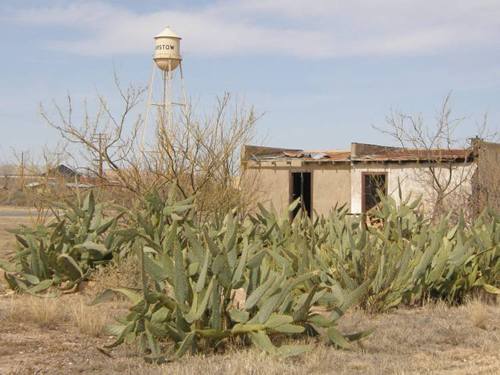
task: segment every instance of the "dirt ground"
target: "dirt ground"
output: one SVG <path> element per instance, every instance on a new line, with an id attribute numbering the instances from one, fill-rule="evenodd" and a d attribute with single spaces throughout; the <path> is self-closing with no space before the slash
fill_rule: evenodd
<path id="1" fill-rule="evenodd" d="M 476 301 L 460 307 L 448 307 L 441 304 L 430 304 L 422 308 L 399 309 L 387 314 L 370 315 L 358 310 L 352 311 L 341 320 L 340 329 L 348 331 L 375 326 L 375 332 L 354 349 L 349 351 L 336 350 L 317 342 L 312 342 L 313 351 L 296 358 L 282 359 L 268 356 L 255 349 L 241 350 L 229 349 L 225 354 L 195 355 L 160 366 L 146 364 L 137 354 L 134 347 L 120 347 L 108 353 L 98 349 L 111 342 L 111 338 L 103 334 L 102 327 L 116 316 L 127 311 L 123 302 L 116 301 L 91 307 L 86 304 L 96 295 L 94 289 L 89 288 L 78 294 L 66 295 L 53 299 L 43 299 L 11 294 L 4 286 L 0 291 L 0 374 L 171 374 L 306 374 L 500 374 L 500 305 L 489 305 Z M 29 224 L 31 219 L 22 217 L 0 217 L 0 257 L 5 257 L 14 244 L 10 236 L 4 230 L 22 222 Z"/>

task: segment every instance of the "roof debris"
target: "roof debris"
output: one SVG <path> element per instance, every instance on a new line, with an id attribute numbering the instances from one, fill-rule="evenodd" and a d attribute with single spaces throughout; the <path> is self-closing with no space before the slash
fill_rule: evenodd
<path id="1" fill-rule="evenodd" d="M 351 151 L 347 150 L 333 150 L 319 151 L 297 150 L 255 146 L 245 146 L 243 160 L 249 161 L 290 161 L 299 159 L 306 162 L 319 162 L 326 161 L 352 163 L 361 162 L 422 162 L 426 161 L 437 162 L 461 162 L 472 161 L 474 157 L 472 148 L 462 149 L 432 149 L 428 150 L 420 149 L 410 149 L 353 143 Z"/>

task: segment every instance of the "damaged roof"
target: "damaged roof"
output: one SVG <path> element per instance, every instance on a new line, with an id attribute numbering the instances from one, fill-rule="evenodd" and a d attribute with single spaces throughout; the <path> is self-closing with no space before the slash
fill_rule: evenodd
<path id="1" fill-rule="evenodd" d="M 467 161 L 473 159 L 472 149 L 432 149 L 428 150 L 414 149 L 402 149 L 398 150 L 391 150 L 378 153 L 363 155 L 358 158 L 352 158 L 353 161 L 429 161 Z"/>
<path id="2" fill-rule="evenodd" d="M 316 162 L 337 162 L 341 163 L 378 162 L 415 162 L 428 161 L 441 162 L 450 161 L 457 162 L 472 161 L 474 156 L 472 149 L 433 149 L 429 150 L 417 149 L 406 149 L 393 147 L 356 143 L 352 143 L 351 150 L 329 150 L 323 151 L 290 149 L 255 146 L 245 146 L 243 158 L 244 161 L 269 162 L 289 162 L 293 161 Z"/>
<path id="3" fill-rule="evenodd" d="M 319 160 L 323 159 L 340 161 L 342 160 L 346 160 L 350 157 L 351 153 L 350 151 L 341 151 L 329 150 L 327 151 L 294 151 L 296 152 L 288 151 L 284 151 L 281 156 L 283 157 L 296 158 L 300 158 L 306 160 Z"/>

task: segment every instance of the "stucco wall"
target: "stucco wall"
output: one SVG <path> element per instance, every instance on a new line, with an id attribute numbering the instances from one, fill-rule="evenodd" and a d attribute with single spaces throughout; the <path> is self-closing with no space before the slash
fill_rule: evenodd
<path id="1" fill-rule="evenodd" d="M 350 167 L 348 166 L 334 166 L 336 167 L 320 168 L 313 169 L 313 175 L 312 179 L 313 187 L 313 209 L 320 215 L 325 215 L 329 213 L 331 209 L 337 205 L 347 204 L 348 209 L 350 205 L 350 192 L 351 188 Z"/>
<path id="2" fill-rule="evenodd" d="M 278 212 L 282 212 L 287 208 L 289 199 L 289 170 L 286 168 L 275 168 L 277 169 L 265 168 L 260 169 L 254 168 L 244 170 L 244 187 L 253 193 L 255 197 L 255 202 L 261 203 L 268 208 L 274 207 Z"/>
<path id="3" fill-rule="evenodd" d="M 290 167 L 260 168 L 249 168 L 245 170 L 244 178 L 247 189 L 252 189 L 255 193 L 255 200 L 262 203 L 268 208 L 273 207 L 279 212 L 283 212 L 288 207 L 290 196 L 290 172 L 312 172 L 312 207 L 319 215 L 326 215 L 335 205 L 350 204 L 351 185 L 350 168 L 349 166 L 338 165 L 340 166 L 316 167 L 312 166 L 297 168 Z"/>
<path id="4" fill-rule="evenodd" d="M 306 171 L 312 173 L 312 207 L 319 215 L 326 215 L 336 204 L 340 205 L 346 203 L 352 213 L 362 213 L 362 172 L 385 172 L 388 176 L 388 192 L 398 203 L 399 199 L 398 186 L 400 183 L 404 199 L 410 194 L 415 198 L 422 195 L 424 205 L 430 207 L 434 197 L 434 192 L 429 183 L 429 176 L 425 166 L 414 164 L 355 164 L 351 166 L 340 165 L 299 168 L 288 167 L 262 168 L 248 168 L 245 172 L 245 185 L 254 192 L 255 201 L 263 203 L 268 208 L 274 207 L 278 212 L 283 212 L 288 207 L 290 194 L 290 172 Z M 476 164 L 465 164 L 454 167 L 452 185 L 467 176 L 467 181 L 453 194 L 461 199 L 471 194 L 471 180 Z M 444 167 L 441 173 L 442 178 L 447 177 L 447 171 Z M 456 199 L 455 203 L 459 206 L 464 203 Z"/>
<path id="5" fill-rule="evenodd" d="M 383 165 L 371 164 L 356 164 L 352 166 L 351 175 L 351 213 L 362 213 L 362 172 L 387 172 L 388 193 L 399 203 L 398 182 L 401 186 L 402 195 L 404 200 L 410 193 L 415 198 L 422 194 L 424 205 L 429 206 L 432 201 L 433 195 L 433 190 L 429 183 L 429 175 L 424 166 L 415 164 L 387 164 Z M 453 168 L 453 185 L 467 177 L 467 182 L 463 184 L 454 194 L 458 195 L 462 194 L 464 196 L 471 193 L 471 180 L 475 164 L 463 164 Z M 442 168 L 437 174 L 444 178 L 448 175 L 447 168 Z"/>

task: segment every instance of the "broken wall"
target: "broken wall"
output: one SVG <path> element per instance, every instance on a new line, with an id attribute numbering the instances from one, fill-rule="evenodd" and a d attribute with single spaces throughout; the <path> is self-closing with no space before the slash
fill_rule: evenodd
<path id="1" fill-rule="evenodd" d="M 422 202 L 426 210 L 431 210 L 435 201 L 435 194 L 430 181 L 431 177 L 425 163 L 380 164 L 370 163 L 357 163 L 352 166 L 351 175 L 351 212 L 358 214 L 362 212 L 362 172 L 379 173 L 387 173 L 387 193 L 399 203 L 399 187 L 400 185 L 403 199 L 407 198 L 410 195 L 415 198 L 422 196 Z M 462 209 L 464 204 L 468 204 L 472 193 L 472 178 L 475 168 L 475 164 L 471 163 L 461 163 L 453 167 L 452 172 L 452 181 L 451 186 L 455 186 L 460 185 L 453 194 L 454 200 L 457 205 L 457 209 Z M 436 173 L 443 181 L 448 175 L 448 170 L 444 164 L 442 167 L 436 166 L 437 171 Z M 464 179 L 466 179 L 465 183 L 459 184 Z"/>

